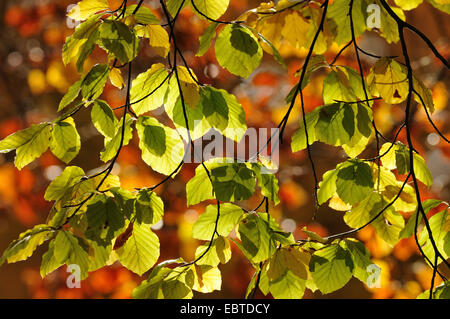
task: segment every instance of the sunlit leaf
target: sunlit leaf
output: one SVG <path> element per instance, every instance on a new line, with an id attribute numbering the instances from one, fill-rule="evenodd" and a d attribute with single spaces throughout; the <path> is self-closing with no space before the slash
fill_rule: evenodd
<path id="1" fill-rule="evenodd" d="M 239 76 L 246 78 L 259 66 L 263 54 L 262 49 L 258 43 L 257 39 L 252 32 L 245 28 L 236 24 L 232 25 L 228 25 L 220 32 L 215 44 L 215 49 L 216 57 L 220 65 L 232 73 Z"/>
<path id="2" fill-rule="evenodd" d="M 51 139 L 50 142 L 50 149 L 54 155 L 64 162 L 68 163 L 78 155 L 81 145 L 80 137 L 76 128 L 73 118 L 69 117 L 63 121 L 59 121 L 53 126 Z"/>
<path id="3" fill-rule="evenodd" d="M 160 246 L 158 237 L 150 230 L 150 226 L 145 224 L 134 224 L 131 236 L 130 236 L 126 242 L 117 252 L 120 261 L 125 267 L 139 275 L 141 275 L 149 270 L 156 262 L 159 256 L 159 250 Z"/>

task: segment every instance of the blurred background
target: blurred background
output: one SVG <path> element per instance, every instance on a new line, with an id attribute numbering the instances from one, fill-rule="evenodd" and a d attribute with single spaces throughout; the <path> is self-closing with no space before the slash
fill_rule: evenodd
<path id="1" fill-rule="evenodd" d="M 73 65 L 63 66 L 61 58 L 61 51 L 65 38 L 73 32 L 74 22 L 64 17 L 68 9 L 76 0 L 1 0 L 0 5 L 0 139 L 33 123 L 55 119 L 59 101 L 70 85 L 80 78 Z M 194 57 L 198 47 L 198 39 L 207 25 L 188 9 L 184 9 L 177 23 L 177 38 L 188 62 L 201 82 L 225 89 L 235 94 L 246 111 L 248 127 L 275 128 L 288 108 L 283 99 L 298 79 L 293 74 L 301 67 L 306 52 L 300 52 L 285 44 L 280 52 L 288 65 L 288 71 L 282 69 L 269 55 L 265 55 L 263 63 L 248 80 L 239 79 L 218 66 L 212 49 L 201 58 Z M 0 266 L 0 298 L 128 298 L 142 279 L 117 263 L 94 272 L 83 282 L 80 289 L 67 289 L 65 283 L 68 274 L 65 265 L 42 280 L 39 273 L 40 260 L 48 245 L 43 244 L 28 261 Z M 64 165 L 48 151 L 41 158 L 19 171 L 13 166 L 14 152 L 0 155 L 0 253 L 23 231 L 38 223 L 44 223 L 51 205 L 42 198 L 48 183 L 62 172 Z M 301 230 L 304 225 L 323 236 L 347 230 L 340 213 L 323 206 L 319 209 L 317 219 L 312 221 L 314 209 L 312 173 L 304 151 L 292 154 L 290 148 L 290 139 L 299 122 L 299 110 L 297 106 L 290 118 L 285 135 L 285 143 L 281 144 L 279 177 L 281 205 L 271 208 L 271 213 L 286 231 L 293 231 L 296 238 L 305 238 Z M 379 239 L 370 226 L 357 235 L 369 248 L 374 260 L 382 269 L 381 288 L 370 289 L 354 278 L 345 288 L 324 297 L 341 298 L 414 298 L 429 286 L 432 270 L 424 264 L 413 239 L 403 239 L 394 249 Z M 185 184 L 192 176 L 196 165 L 187 163 L 177 177 L 157 190 L 165 204 L 164 223 L 158 225 L 156 232 L 161 242 L 161 261 L 181 256 L 186 260 L 192 260 L 199 242 L 191 238 L 192 225 L 205 208 L 204 203 L 187 208 L 185 198 Z M 450 147 L 434 133 L 422 109 L 416 107 L 413 129 L 414 142 L 417 150 L 426 159 L 434 179 L 432 189 L 422 189 L 423 199 L 434 198 L 450 201 Z M 432 91 L 436 110 L 432 118 L 445 134 L 449 134 L 448 75 L 420 39 L 408 33 L 407 39 L 415 71 Z M 163 178 L 142 162 L 136 135 L 122 151 L 113 173 L 119 174 L 124 188 L 144 187 L 154 185 Z M 445 57 L 450 56 L 448 16 L 425 2 L 411 12 L 406 12 L 407 20 L 425 33 Z M 223 281 L 221 291 L 206 295 L 196 293 L 196 298 L 242 298 L 254 270 L 233 244 L 233 257 L 229 263 L 221 266 Z M 82 140 L 81 152 L 70 165 L 80 166 L 87 172 L 102 165 L 97 154 L 103 149 L 103 141 L 90 122 L 90 109 L 84 109 L 74 117 Z M 404 116 L 404 105 L 392 106 L 376 101 L 375 121 L 384 135 L 391 138 Z M 320 176 L 346 157 L 342 150 L 317 143 L 312 148 L 314 159 Z M 398 45 L 389 45 L 374 32 L 369 32 L 359 39 L 361 48 L 379 55 L 401 55 Z M 324 73 L 318 72 L 304 92 L 307 112 L 323 104 L 321 96 Z M 262 1 L 244 0 L 231 0 L 231 5 L 222 20 L 232 20 L 248 9 L 257 7 Z M 134 77 L 158 61 L 150 47 L 144 45 L 138 60 L 134 65 Z M 125 99 L 125 90 L 120 91 L 108 83 L 102 96 L 112 107 L 122 105 Z M 104 53 L 97 49 L 87 63 L 86 68 L 106 59 Z M 351 48 L 338 62 L 357 68 Z M 143 3 L 160 16 L 159 1 L 147 0 Z M 243 205 L 251 209 L 260 202 L 261 196 L 257 194 Z M 324 298 L 320 294 L 307 291 L 304 298 Z M 326 56 L 330 62 L 339 48 L 333 47 Z M 364 69 L 369 69 L 374 60 L 364 57 Z M 376 153 L 373 145 L 362 155 L 369 157 Z M 110 0 L 111 8 L 117 8 L 122 1 Z M 405 142 L 405 136 L 400 134 L 400 140 Z"/>

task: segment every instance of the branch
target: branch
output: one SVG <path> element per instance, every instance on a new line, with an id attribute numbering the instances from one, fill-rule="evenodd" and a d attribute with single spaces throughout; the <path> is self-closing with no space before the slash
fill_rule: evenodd
<path id="1" fill-rule="evenodd" d="M 173 68 L 175 75 L 179 91 L 181 101 L 188 139 L 187 145 L 190 146 L 194 153 L 194 158 L 196 154 L 194 146 L 190 132 L 186 105 L 180 81 L 177 66 L 177 52 L 180 52 L 179 48 L 178 48 L 174 31 L 175 19 L 169 22 L 170 32 L 170 37 L 172 40 L 174 47 L 174 55 Z M 217 208 L 217 218 L 216 218 L 214 231 L 212 237 L 206 250 L 197 258 L 193 261 L 188 263 L 179 267 L 187 267 L 197 262 L 201 259 L 208 253 L 212 246 L 212 243 L 216 234 L 218 235 L 217 229 L 220 216 L 220 202 L 216 196 Z M 170 21 L 169 13 L 165 4 L 163 0 L 159 0 L 162 7 L 167 20 Z M 213 184 L 210 172 L 200 157 L 201 164 L 205 170 L 209 179 L 210 183 Z M 184 0 L 178 11 L 180 11 L 183 5 Z M 187 66 L 188 70 L 189 68 L 188 64 Z"/>
<path id="2" fill-rule="evenodd" d="M 208 16 L 199 10 L 195 3 L 195 0 L 191 0 L 192 5 L 195 10 L 202 16 L 206 19 L 212 22 L 214 22 L 220 24 L 238 24 L 246 22 L 244 21 L 223 21 L 214 19 Z"/>
<path id="3" fill-rule="evenodd" d="M 308 156 L 310 162 L 314 177 L 315 185 L 314 190 L 314 194 L 316 205 L 316 210 L 319 205 L 317 197 L 318 183 L 318 179 L 314 163 L 312 157 L 311 152 L 311 148 L 309 142 L 309 136 L 307 126 L 306 116 L 304 104 L 303 92 L 302 85 L 305 78 L 307 68 L 315 46 L 317 40 L 319 35 L 323 30 L 326 15 L 329 1 L 325 0 L 323 7 L 323 11 L 320 23 L 318 28 L 315 34 L 307 55 L 303 66 L 301 75 L 294 94 L 290 105 L 287 112 L 282 121 L 281 127 L 279 140 L 282 141 L 283 133 L 287 123 L 288 119 L 293 108 L 296 100 L 297 95 L 300 93 L 302 115 L 306 139 L 307 150 Z"/>
<path id="4" fill-rule="evenodd" d="M 410 125 L 410 121 L 412 121 L 412 116 L 410 117 L 411 102 L 412 98 L 413 90 L 413 78 L 412 69 L 409 56 L 407 47 L 403 32 L 405 25 L 398 23 L 398 29 L 402 50 L 403 55 L 407 69 L 408 87 L 409 85 L 408 92 L 405 114 L 405 119 L 407 136 L 407 140 L 409 148 L 409 158 L 410 174 L 412 175 L 418 206 L 418 212 L 421 213 L 425 223 L 425 226 L 428 232 L 430 242 L 435 252 L 450 269 L 450 265 L 440 252 L 433 237 L 432 231 L 421 201 L 420 191 L 419 188 L 418 183 L 414 169 L 413 148 L 414 150 L 413 143 L 411 138 Z M 385 4 L 385 0 L 381 2 Z"/>
<path id="5" fill-rule="evenodd" d="M 329 236 L 324 238 L 325 239 L 329 242 L 330 241 L 334 239 L 341 238 L 345 238 L 352 234 L 353 234 L 361 230 L 369 225 L 375 221 L 380 216 L 391 206 L 394 204 L 401 195 L 405 186 L 407 182 L 411 176 L 411 173 L 409 173 L 403 183 L 399 191 L 393 200 L 389 203 L 368 222 L 362 226 L 345 232 Z"/>
<path id="6" fill-rule="evenodd" d="M 418 96 L 420 100 L 425 112 L 430 123 L 433 127 L 438 135 L 442 138 L 448 143 L 450 143 L 450 142 L 444 135 L 437 127 L 431 118 L 431 117 L 426 106 L 425 105 L 424 101 L 421 95 L 413 88 L 413 92 Z"/>
<path id="7" fill-rule="evenodd" d="M 448 61 L 440 54 L 433 44 L 430 39 L 419 30 L 410 24 L 404 21 L 399 17 L 395 14 L 395 13 L 390 7 L 385 0 L 380 0 L 381 3 L 390 16 L 395 20 L 399 28 L 399 32 L 403 32 L 404 27 L 409 29 L 418 35 L 427 45 L 434 54 L 446 67 L 450 69 L 450 65 Z M 400 38 L 404 37 L 403 34 Z"/>

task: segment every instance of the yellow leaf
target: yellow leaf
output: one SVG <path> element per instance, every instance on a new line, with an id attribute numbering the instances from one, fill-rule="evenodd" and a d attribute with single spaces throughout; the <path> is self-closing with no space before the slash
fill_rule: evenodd
<path id="1" fill-rule="evenodd" d="M 179 80 L 180 80 L 181 89 L 183 94 L 184 99 L 188 105 L 194 108 L 196 107 L 200 100 L 199 87 L 195 80 L 197 79 L 193 71 L 189 72 L 187 68 L 183 66 L 177 67 Z"/>
<path id="2" fill-rule="evenodd" d="M 443 231 L 446 232 L 450 232 L 450 215 L 447 215 L 446 221 L 445 222 L 442 228 Z"/>
<path id="3" fill-rule="evenodd" d="M 279 50 L 281 46 L 282 31 L 284 27 L 285 23 L 286 12 L 281 12 L 283 13 L 276 14 L 260 21 L 257 26 L 257 30 L 269 41 L 270 41 L 277 50 Z M 272 49 L 268 45 L 261 41 L 261 45 L 265 51 L 271 53 Z"/>
<path id="4" fill-rule="evenodd" d="M 290 247 L 285 250 L 285 256 L 286 264 L 289 269 L 293 274 L 302 279 L 306 280 L 308 277 L 308 271 L 310 258 L 309 254 L 300 250 L 299 248 Z"/>
<path id="5" fill-rule="evenodd" d="M 335 210 L 340 211 L 347 211 L 351 209 L 352 207 L 352 206 L 347 204 L 341 200 L 337 194 L 334 194 L 330 200 L 329 203 L 329 207 Z"/>
<path id="6" fill-rule="evenodd" d="M 136 15 L 131 15 L 129 16 L 128 16 L 122 19 L 122 22 L 128 26 L 129 27 L 134 27 L 138 22 L 136 17 L 134 16 Z"/>
<path id="7" fill-rule="evenodd" d="M 219 259 L 222 264 L 226 264 L 231 258 L 232 253 L 229 241 L 227 238 L 220 236 L 216 239 L 216 249 Z"/>
<path id="8" fill-rule="evenodd" d="M 194 284 L 192 288 L 197 291 L 204 293 L 209 293 L 215 290 L 220 290 L 222 282 L 220 270 L 218 268 L 209 266 L 200 266 L 194 265 L 190 267 L 192 268 L 194 275 Z"/>
<path id="9" fill-rule="evenodd" d="M 378 95 L 382 97 L 386 103 L 393 104 L 398 104 L 405 100 L 408 94 L 409 84 L 408 86 L 407 75 L 404 71 L 404 68 L 394 60 L 384 57 L 376 62 L 367 78 L 368 83 L 373 95 Z"/>
<path id="10" fill-rule="evenodd" d="M 125 84 L 123 78 L 121 74 L 121 70 L 117 68 L 112 68 L 110 72 L 109 77 L 111 84 L 120 89 L 122 89 L 123 88 Z"/>
<path id="11" fill-rule="evenodd" d="M 147 26 L 149 41 L 150 46 L 154 49 L 157 54 L 165 58 L 168 54 L 170 49 L 169 37 L 167 32 L 164 28 L 159 25 L 151 25 L 151 24 Z"/>
<path id="12" fill-rule="evenodd" d="M 292 11 L 292 12 L 285 16 L 285 23 L 282 32 L 283 37 L 291 43 L 295 47 L 298 49 L 302 48 L 307 42 L 307 34 L 310 24 L 296 11 Z"/>
<path id="13" fill-rule="evenodd" d="M 95 13 L 104 10 L 109 9 L 108 0 L 82 0 L 68 13 L 68 17 L 78 21 L 85 20 Z"/>
<path id="14" fill-rule="evenodd" d="M 210 18 L 213 19 L 217 19 L 221 17 L 225 12 L 227 9 L 229 5 L 230 0 L 195 0 L 194 3 L 195 3 L 195 9 L 194 6 L 193 4 L 192 7 L 194 11 L 194 12 L 198 12 L 195 10 L 196 7 L 197 8 L 203 15 L 199 15 L 203 18 L 203 16 L 204 15 Z"/>
<path id="15" fill-rule="evenodd" d="M 269 261 L 267 273 L 269 279 L 274 280 L 278 279 L 280 277 L 285 273 L 286 269 L 286 257 L 283 251 L 284 250 L 277 250 L 270 260 Z"/>

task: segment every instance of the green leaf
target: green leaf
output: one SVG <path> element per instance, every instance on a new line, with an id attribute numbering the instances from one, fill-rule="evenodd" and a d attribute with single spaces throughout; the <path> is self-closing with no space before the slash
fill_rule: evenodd
<path id="1" fill-rule="evenodd" d="M 139 147 L 142 151 L 142 159 L 154 170 L 165 175 L 170 175 L 180 164 L 184 157 L 184 144 L 177 132 L 170 128 L 161 124 L 155 118 L 145 117 L 139 117 L 136 126 L 139 138 Z"/>
<path id="2" fill-rule="evenodd" d="M 349 104 L 341 103 L 334 103 L 322 107 L 319 112 L 319 117 L 316 126 L 316 136 L 319 141 L 332 145 L 338 146 L 345 144 L 350 141 L 355 132 L 354 113 L 352 108 Z"/>
<path id="3" fill-rule="evenodd" d="M 104 101 L 100 100 L 96 100 L 93 104 L 91 114 L 91 118 L 92 122 L 95 127 L 103 136 L 113 138 L 116 132 L 116 127 L 118 126 L 118 122 L 116 117 L 113 111 L 109 105 Z"/>
<path id="4" fill-rule="evenodd" d="M 81 239 L 73 235 L 69 232 L 64 230 L 60 230 L 54 240 L 54 256 L 57 262 L 61 263 L 72 264 L 77 264 L 80 268 L 81 272 L 81 276 L 83 279 L 87 277 L 87 273 L 89 268 L 89 256 L 81 244 Z"/>
<path id="5" fill-rule="evenodd" d="M 216 89 L 210 86 L 203 86 L 200 91 L 201 100 L 200 102 L 203 107 L 203 113 L 206 119 L 211 126 L 216 129 L 226 137 L 227 137 L 238 142 L 242 139 L 247 129 L 246 116 L 241 104 L 238 101 L 235 96 L 222 89 Z"/>
<path id="6" fill-rule="evenodd" d="M 81 145 L 80 137 L 79 135 L 72 117 L 69 117 L 62 121 L 57 122 L 53 127 L 51 140 L 50 143 L 50 149 L 54 155 L 64 162 L 68 163 L 78 155 Z"/>
<path id="7" fill-rule="evenodd" d="M 0 141 L 0 153 L 7 153 L 15 149 L 16 151 L 15 166 L 20 170 L 27 165 L 40 156 L 48 149 L 51 132 L 51 125 L 48 123 L 42 123 L 40 124 L 32 124 L 29 128 L 13 133 Z"/>
<path id="8" fill-rule="evenodd" d="M 246 163 L 238 163 L 237 162 L 229 164 L 211 169 L 212 182 L 214 191 L 218 200 L 231 202 L 248 199 L 254 194 L 256 181 L 253 171 L 247 167 Z"/>
<path id="9" fill-rule="evenodd" d="M 259 187 L 261 188 L 261 194 L 266 197 L 274 203 L 274 205 L 278 205 L 280 202 L 278 195 L 279 189 L 278 180 L 275 174 L 271 173 L 271 168 L 264 164 L 258 163 L 252 163 L 252 168 L 257 178 Z"/>
<path id="10" fill-rule="evenodd" d="M 59 112 L 60 111 L 66 107 L 75 100 L 78 96 L 81 90 L 81 86 L 82 80 L 80 80 L 71 85 L 67 92 L 63 97 L 61 100 L 57 111 Z"/>
<path id="11" fill-rule="evenodd" d="M 212 19 L 218 19 L 224 14 L 227 9 L 229 5 L 230 0 L 191 0 L 189 1 L 195 3 L 193 4 L 191 3 L 194 12 L 198 13 L 196 9 L 203 14 L 198 14 L 202 19 L 204 15 Z M 194 5 L 195 4 L 195 8 Z"/>
<path id="12" fill-rule="evenodd" d="M 195 258 L 196 260 L 202 256 L 204 256 L 195 263 L 198 265 L 204 265 L 208 266 L 217 267 L 220 263 L 225 264 L 230 260 L 232 252 L 230 247 L 229 240 L 224 237 L 220 236 L 214 239 L 212 243 L 208 242 L 198 247 L 195 253 Z"/>
<path id="13" fill-rule="evenodd" d="M 83 98 L 88 101 L 97 99 L 102 93 L 110 72 L 110 68 L 105 64 L 97 64 L 84 76 L 81 85 L 81 93 Z"/>
<path id="14" fill-rule="evenodd" d="M 216 57 L 220 65 L 232 73 L 239 76 L 246 78 L 259 66 L 263 53 L 257 39 L 250 30 L 242 26 L 235 24 L 231 25 L 227 25 L 220 33 L 215 44 L 215 49 Z"/>
<path id="15" fill-rule="evenodd" d="M 356 95 L 354 92 L 355 87 L 352 86 L 346 73 L 344 68 L 336 68 L 336 71 L 332 70 L 325 78 L 323 84 L 323 100 L 325 104 L 329 104 L 338 101 L 351 102 L 356 101 Z"/>
<path id="16" fill-rule="evenodd" d="M 372 175 L 372 171 L 369 165 L 364 162 L 354 160 L 346 163 L 349 163 L 338 170 L 336 182 L 336 191 L 340 198 L 345 202 L 349 204 L 353 204 L 359 202 L 367 197 L 372 192 L 374 184 Z"/>
<path id="17" fill-rule="evenodd" d="M 308 144 L 311 145 L 318 140 L 316 133 L 316 125 L 319 119 L 320 111 L 322 107 L 317 107 L 312 111 L 306 114 L 306 121 L 308 136 Z M 292 137 L 292 141 L 291 146 L 293 153 L 307 148 L 305 129 L 303 118 L 300 120 L 299 127 Z"/>
<path id="18" fill-rule="evenodd" d="M 342 0 L 340 1 L 334 1 L 329 6 L 327 13 L 327 17 L 331 19 L 329 24 L 334 27 L 332 29 L 336 35 L 335 40 L 339 45 L 344 44 L 350 41 L 352 37 L 350 30 L 350 25 L 349 8 L 350 0 Z M 352 15 L 355 37 L 357 37 L 365 31 L 367 27 L 366 19 L 367 19 L 367 1 L 356 1 L 358 2 L 353 2 Z"/>
<path id="19" fill-rule="evenodd" d="M 269 226 L 269 224 L 258 215 L 252 215 L 248 215 L 243 219 L 241 221 L 238 228 L 239 234 L 242 244 L 242 248 L 249 257 L 252 262 L 256 263 L 264 261 L 271 257 L 274 253 L 276 248 L 276 243 L 272 237 L 272 232 Z"/>
<path id="20" fill-rule="evenodd" d="M 61 207 L 63 205 L 68 205 L 79 204 L 94 192 L 98 191 L 100 192 L 104 192 L 114 187 L 120 186 L 120 182 L 118 176 L 111 174 L 106 175 L 106 172 L 96 176 L 87 178 L 83 176 L 80 179 L 78 168 L 73 172 L 67 173 L 67 175 L 63 176 L 65 172 L 59 177 L 55 179 L 55 184 L 50 184 L 55 186 L 52 191 L 48 190 L 48 201 L 53 199 L 58 200 L 57 204 Z M 102 180 L 103 183 L 99 189 L 97 189 L 99 184 Z"/>
<path id="21" fill-rule="evenodd" d="M 159 250 L 160 246 L 158 237 L 150 230 L 150 226 L 145 224 L 138 224 L 134 223 L 131 235 L 123 246 L 116 251 L 120 261 L 125 267 L 139 275 L 141 275 L 148 271 L 156 262 L 159 257 Z"/>
<path id="22" fill-rule="evenodd" d="M 107 162 L 116 156 L 122 141 L 122 146 L 127 146 L 132 137 L 132 129 L 131 125 L 133 120 L 127 113 L 125 124 L 122 118 L 116 126 L 116 132 L 113 138 L 106 136 L 104 141 L 105 147 L 101 154 L 100 158 L 103 162 Z M 123 129 L 123 125 L 126 127 Z M 123 140 L 121 139 L 123 135 Z"/>
<path id="23" fill-rule="evenodd" d="M 192 231 L 192 236 L 197 239 L 210 241 L 213 235 L 217 218 L 218 210 L 217 205 L 210 205 L 206 207 L 206 211 L 202 214 L 200 216 L 194 225 Z M 220 215 L 217 224 L 217 232 L 220 236 L 227 237 L 239 222 L 243 215 L 243 212 L 241 208 L 232 204 L 228 203 L 224 203 L 220 205 Z"/>
<path id="24" fill-rule="evenodd" d="M 450 256 L 447 251 L 444 247 L 446 243 L 450 238 L 449 232 L 444 229 L 444 226 L 447 220 L 448 212 L 448 207 L 429 218 L 429 224 L 431 231 L 431 233 L 437 248 L 442 256 L 447 260 Z M 434 263 L 436 253 L 434 248 L 431 242 L 429 233 L 427 228 L 425 226 L 421 232 L 419 236 L 419 242 L 426 256 Z M 442 262 L 442 259 L 438 258 L 438 264 Z"/>
<path id="25" fill-rule="evenodd" d="M 375 192 L 371 192 L 362 200 L 358 204 L 353 206 L 351 210 L 344 215 L 344 220 L 346 224 L 353 228 L 358 228 L 364 225 L 377 215 L 381 210 L 385 208 L 388 203 L 381 195 Z M 387 210 L 393 209 L 391 206 Z M 378 218 L 382 219 L 381 217 Z"/>
<path id="26" fill-rule="evenodd" d="M 284 274 L 275 280 L 270 282 L 270 289 L 269 287 L 270 292 L 275 299 L 302 299 L 306 286 L 306 280 L 300 278 L 294 275 L 290 270 L 286 270 Z"/>
<path id="27" fill-rule="evenodd" d="M 199 43 L 199 48 L 196 54 L 196 56 L 202 56 L 207 52 L 211 45 L 212 41 L 216 36 L 216 31 L 219 24 L 214 22 L 212 22 L 200 37 L 199 39 L 200 45 Z"/>
<path id="28" fill-rule="evenodd" d="M 144 6 L 140 6 L 137 12 L 134 13 L 134 17 L 135 17 L 138 23 L 146 25 L 148 24 L 152 24 L 156 25 L 160 23 L 158 19 L 153 13 L 150 9 Z M 125 15 L 127 16 L 131 16 L 136 9 L 137 5 L 130 5 L 126 7 Z"/>
<path id="29" fill-rule="evenodd" d="M 383 210 L 383 212 L 377 219 L 373 221 L 371 225 L 377 230 L 377 234 L 385 241 L 392 246 L 396 244 L 400 238 L 400 233 L 405 225 L 403 217 L 398 213 L 395 210 L 392 206 L 386 208 L 389 203 L 385 198 L 377 193 L 373 192 L 359 203 L 352 207 L 351 211 L 347 212 L 344 217 L 344 220 L 350 227 L 357 228 L 361 227 L 370 221 Z"/>
<path id="30" fill-rule="evenodd" d="M 92 241 L 88 240 L 89 245 L 91 248 L 90 255 L 89 272 L 97 270 L 107 265 L 110 258 L 111 252 L 112 254 L 112 244 L 106 245 L 98 244 L 96 241 Z"/>
<path id="31" fill-rule="evenodd" d="M 406 238 L 411 237 L 414 233 L 416 221 L 416 217 L 417 219 L 417 225 L 419 225 L 422 220 L 423 216 L 420 212 L 416 211 L 413 215 L 410 216 L 407 223 L 405 227 L 401 232 L 400 234 L 400 238 Z M 429 211 L 434 208 L 440 205 L 442 202 L 441 200 L 431 199 L 422 202 L 422 206 L 426 215 Z M 418 218 L 417 214 L 419 214 Z"/>
<path id="32" fill-rule="evenodd" d="M 100 34 L 99 36 L 102 43 L 105 48 L 111 53 L 123 64 L 129 62 L 135 58 L 139 51 L 140 40 L 136 36 L 128 27 L 128 26 L 121 22 L 113 20 L 104 20 L 99 29 Z"/>
<path id="33" fill-rule="evenodd" d="M 410 160 L 409 149 L 399 141 L 391 147 L 391 143 L 384 143 L 380 150 L 380 154 L 385 154 L 381 159 L 383 166 L 391 170 L 396 168 L 400 174 L 407 174 L 410 170 Z M 423 158 L 419 154 L 413 153 L 413 162 L 415 174 L 417 178 L 427 186 L 431 186 L 433 182 L 432 176 Z"/>
<path id="34" fill-rule="evenodd" d="M 447 283 L 449 282 L 444 282 L 433 290 L 432 295 L 433 299 L 450 299 L 450 284 Z M 429 299 L 430 295 L 430 291 L 426 290 L 417 296 L 417 299 Z"/>
<path id="35" fill-rule="evenodd" d="M 257 281 L 260 283 L 262 275 L 262 274 L 259 273 L 261 268 L 260 269 L 259 265 L 254 265 L 255 269 L 256 268 L 254 273 L 247 287 L 245 295 L 245 299 L 249 299 L 249 297 L 253 290 L 255 289 Z M 267 294 L 268 293 L 264 294 L 267 295 Z"/>
<path id="36" fill-rule="evenodd" d="M 20 234 L 18 239 L 14 240 L 7 248 L 4 252 L 0 259 L 0 265 L 6 261 L 9 263 L 13 263 L 24 260 L 28 259 L 33 253 L 36 249 L 39 246 L 48 239 L 54 230 L 50 227 L 46 225 L 37 225 L 32 228 Z"/>
<path id="37" fill-rule="evenodd" d="M 368 107 L 360 103 L 355 103 L 351 105 L 355 116 L 354 120 L 355 124 L 355 130 L 353 135 L 349 141 L 345 144 L 343 146 L 344 151 L 351 157 L 353 158 L 359 155 L 366 147 L 369 142 L 371 136 L 373 132 L 372 120 L 373 118 L 372 110 Z"/>
<path id="38" fill-rule="evenodd" d="M 55 240 L 51 240 L 49 244 L 49 248 L 47 252 L 43 254 L 40 269 L 40 274 L 42 278 L 44 278 L 49 274 L 64 264 L 63 262 L 60 262 L 55 258 L 54 253 Z"/>
<path id="39" fill-rule="evenodd" d="M 421 156 L 417 154 L 413 154 L 413 163 L 416 177 L 421 181 L 427 186 L 431 187 L 433 183 L 433 179 L 431 173 L 428 168 L 425 161 Z"/>
<path id="40" fill-rule="evenodd" d="M 160 299 L 164 298 L 162 291 L 162 286 L 164 278 L 171 272 L 171 268 L 164 268 L 158 266 L 153 269 L 148 279 L 144 281 L 137 287 L 133 291 L 132 295 L 134 299 Z"/>
<path id="41" fill-rule="evenodd" d="M 256 214 L 250 214 L 241 219 L 238 229 L 239 236 L 241 240 L 241 244 L 240 247 L 244 254 L 250 259 L 252 263 L 256 263 L 264 261 L 271 257 L 275 252 L 277 243 L 286 244 L 291 244 L 294 242 L 292 234 L 284 233 L 273 219 L 271 217 L 269 223 L 267 215 L 268 214 L 258 213 Z"/>
<path id="42" fill-rule="evenodd" d="M 168 10 L 172 17 L 175 17 L 179 9 L 181 10 L 182 9 L 186 6 L 189 5 L 189 1 L 183 0 L 166 0 L 166 5 Z"/>
<path id="43" fill-rule="evenodd" d="M 213 187 L 209 179 L 208 174 L 206 170 L 202 165 L 198 165 L 195 170 L 195 175 L 190 179 L 186 185 L 186 191 L 187 205 L 189 206 L 197 204 L 205 200 L 214 198 Z M 203 163 L 208 170 L 209 170 L 220 165 L 216 163 L 217 159 L 213 159 Z"/>
<path id="44" fill-rule="evenodd" d="M 116 187 L 109 190 L 113 195 L 115 199 L 121 210 L 126 217 L 130 219 L 131 215 L 132 214 L 134 210 L 135 200 L 135 195 L 130 191 L 123 189 L 119 187 Z"/>
<path id="45" fill-rule="evenodd" d="M 80 168 L 76 166 L 67 166 L 61 174 L 61 175 L 55 178 L 49 185 L 45 193 L 44 197 L 46 201 L 58 200 L 63 197 L 66 193 L 68 188 L 69 188 L 79 181 L 85 175 L 84 171 Z"/>
<path id="46" fill-rule="evenodd" d="M 351 256 L 354 266 L 354 270 L 353 275 L 366 285 L 370 274 L 368 271 L 368 267 L 375 264 L 371 261 L 370 257 L 370 253 L 363 243 L 353 239 L 347 239 L 342 242 L 341 247 L 345 249 L 350 252 Z"/>
<path id="47" fill-rule="evenodd" d="M 111 198 L 105 195 L 98 195 L 93 200 L 88 203 L 86 214 L 88 222 L 88 228 L 86 231 L 86 238 L 90 239 L 104 246 L 110 245 L 113 238 L 120 234 L 121 229 L 125 226 L 125 222 L 124 217 L 115 201 Z"/>
<path id="48" fill-rule="evenodd" d="M 86 21 L 77 26 L 74 33 L 66 39 L 62 52 L 62 59 L 64 64 L 66 65 L 72 61 L 76 60 L 76 65 L 78 73 L 82 73 L 83 69 L 84 63 L 87 58 L 92 52 L 94 48 L 99 35 L 98 28 L 101 22 L 100 18 L 103 14 L 98 14 L 91 17 Z M 59 109 L 62 109 L 61 105 Z"/>
<path id="49" fill-rule="evenodd" d="M 354 267 L 351 254 L 340 246 L 338 245 L 331 245 L 314 253 L 311 258 L 310 265 L 310 272 L 319 290 L 324 294 L 330 293 L 341 288 L 351 279 Z"/>
<path id="50" fill-rule="evenodd" d="M 169 84 L 169 88 L 166 99 L 165 108 L 167 114 L 174 124 L 178 132 L 187 143 L 189 140 L 187 130 L 185 115 L 186 114 L 191 140 L 194 141 L 202 137 L 210 130 L 211 126 L 203 114 L 203 105 L 199 102 L 195 108 L 191 107 L 185 100 L 185 106 L 184 108 L 179 94 L 179 90 L 175 79 L 172 77 Z M 240 133 L 239 129 L 238 133 Z"/>
<path id="51" fill-rule="evenodd" d="M 395 43 L 399 41 L 398 25 L 396 21 L 392 18 L 386 10 L 382 9 L 380 11 L 381 15 L 380 20 L 381 32 L 381 36 L 385 38 L 388 43 Z M 397 7 L 391 6 L 392 11 L 402 20 L 405 21 L 406 19 L 405 15 L 402 9 Z M 381 9 L 382 7 L 381 0 L 376 0 L 375 2 Z"/>
<path id="52" fill-rule="evenodd" d="M 324 203 L 336 193 L 336 187 L 337 175 L 339 171 L 338 167 L 340 166 L 338 165 L 335 169 L 325 172 L 323 176 L 323 180 L 319 183 L 319 188 L 317 192 L 317 198 L 319 205 L 320 205 Z M 343 165 L 341 164 L 340 164 L 341 167 Z"/>
<path id="53" fill-rule="evenodd" d="M 131 105 L 135 113 L 139 115 L 158 108 L 164 103 L 164 99 L 168 88 L 168 80 L 167 82 L 168 73 L 163 64 L 159 63 L 157 64 L 153 64 L 151 68 L 145 72 L 138 75 L 136 79 L 133 80 L 130 93 Z"/>
<path id="54" fill-rule="evenodd" d="M 182 268 L 178 268 L 172 269 L 164 267 L 162 265 L 154 268 L 147 280 L 142 282 L 133 292 L 133 298 L 138 299 L 189 299 L 193 297 L 191 286 L 193 287 L 194 275 L 191 269 L 186 271 Z"/>
<path id="55" fill-rule="evenodd" d="M 163 216 L 164 212 L 164 204 L 161 198 L 157 194 L 152 191 L 148 189 L 141 189 L 137 195 L 134 207 L 136 219 L 137 223 L 143 223 L 151 225 L 155 224 L 161 220 Z"/>
<path id="56" fill-rule="evenodd" d="M 372 225 L 376 230 L 378 235 L 385 241 L 392 246 L 396 245 L 400 238 L 400 234 L 401 230 L 405 227 L 404 217 L 399 213 L 395 211 L 391 206 L 390 208 L 383 212 L 383 218 L 379 218 L 374 221 Z"/>

